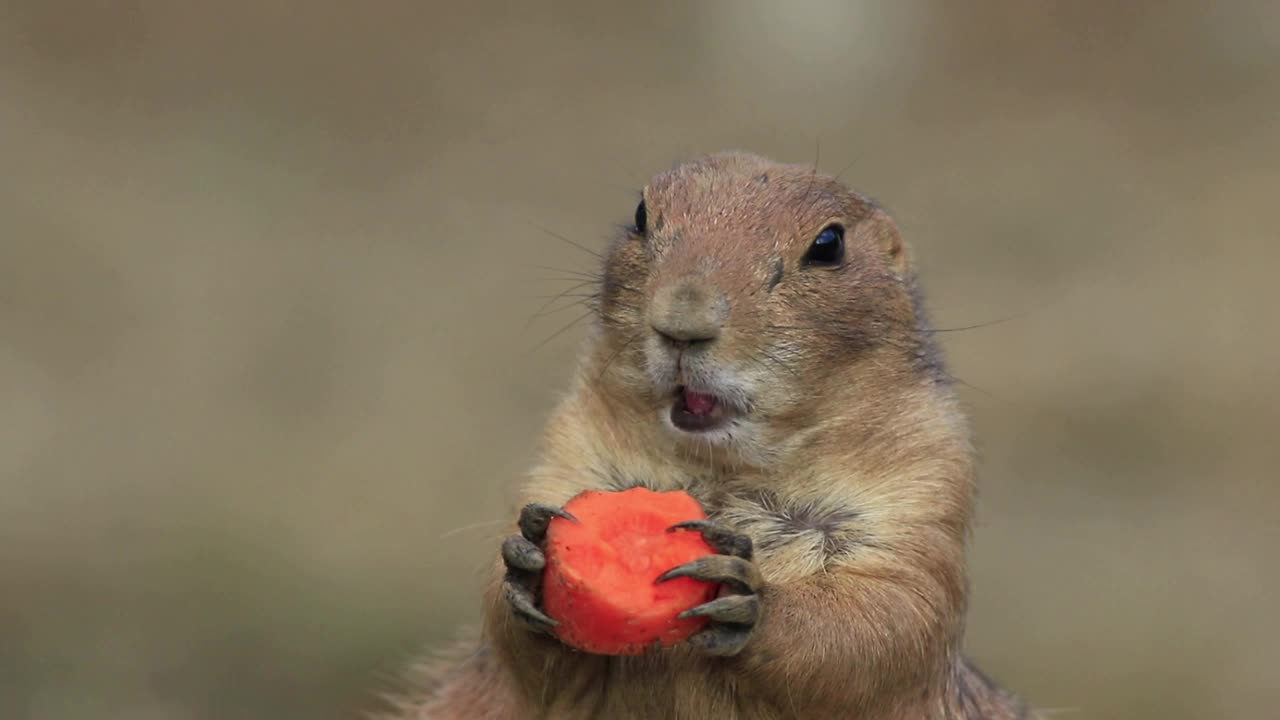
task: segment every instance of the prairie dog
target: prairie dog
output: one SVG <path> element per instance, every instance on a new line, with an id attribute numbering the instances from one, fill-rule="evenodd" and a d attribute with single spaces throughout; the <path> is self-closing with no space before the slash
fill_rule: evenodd
<path id="1" fill-rule="evenodd" d="M 549 422 L 540 461 L 523 487 L 519 519 L 497 556 L 485 600 L 482 636 L 470 652 L 436 668 L 421 699 L 404 710 L 414 720 L 711 719 L 1003 720 L 1030 716 L 1022 703 L 997 687 L 960 655 L 967 594 L 965 547 L 974 503 L 974 461 L 967 428 L 925 314 L 908 250 L 893 220 L 876 203 L 811 168 L 779 164 L 751 154 L 727 153 L 698 158 L 654 178 L 644 190 L 632 225 L 608 247 L 596 300 L 596 321 L 567 394 Z M 702 534 L 722 553 L 677 572 L 725 584 L 721 596 L 698 611 L 711 619 L 708 628 L 676 648 L 636 657 L 602 657 L 574 651 L 557 641 L 539 604 L 540 539 L 558 508 L 582 490 L 638 487 L 688 491 L 710 514 Z"/>

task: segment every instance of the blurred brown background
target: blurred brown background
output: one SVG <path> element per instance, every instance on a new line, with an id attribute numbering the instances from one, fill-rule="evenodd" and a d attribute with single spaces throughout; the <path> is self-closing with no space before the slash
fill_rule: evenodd
<path id="1" fill-rule="evenodd" d="M 512 486 L 530 461 L 542 421 L 568 376 L 582 325 L 538 345 L 578 315 L 576 307 L 530 321 L 542 297 L 568 284 L 537 265 L 587 270 L 592 260 L 540 228 L 598 248 L 631 210 L 647 177 L 694 153 L 739 147 L 837 172 L 888 204 L 916 246 L 940 326 L 998 323 L 945 336 L 982 444 L 985 491 L 974 554 L 969 650 L 995 675 L 1060 717 L 1193 719 L 1271 717 L 1280 701 L 1277 445 L 1280 412 L 1277 193 L 1280 188 L 1280 5 L 1267 2 L 798 2 L 598 3 L 222 2 L 0 1 L 0 718 L 47 719 L 350 718 L 373 706 L 408 661 L 476 616 L 476 596 Z"/>

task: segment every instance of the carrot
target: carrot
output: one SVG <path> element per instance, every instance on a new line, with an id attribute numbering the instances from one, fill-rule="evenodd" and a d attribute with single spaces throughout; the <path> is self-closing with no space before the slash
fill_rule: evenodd
<path id="1" fill-rule="evenodd" d="M 673 524 L 707 517 L 697 501 L 684 492 L 655 492 L 641 487 L 619 492 L 585 491 L 563 506 L 578 522 L 557 518 L 549 524 L 545 547 L 547 563 L 543 583 L 543 605 L 548 615 L 559 622 L 555 632 L 564 643 L 588 652 L 606 655 L 637 655 L 657 647 L 669 647 L 681 642 L 706 625 L 706 618 L 677 619 L 678 614 L 715 598 L 719 585 L 681 577 L 659 584 L 654 582 L 666 570 L 715 552 L 696 531 L 667 531 Z"/>

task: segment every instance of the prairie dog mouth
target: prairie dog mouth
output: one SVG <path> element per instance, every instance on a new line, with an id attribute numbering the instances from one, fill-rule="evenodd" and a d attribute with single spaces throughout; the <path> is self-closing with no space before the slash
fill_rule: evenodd
<path id="1" fill-rule="evenodd" d="M 714 394 L 691 389 L 685 386 L 679 386 L 676 390 L 674 402 L 671 411 L 671 421 L 676 428 L 688 432 L 704 432 L 722 427 L 728 420 L 729 412 L 722 400 Z"/>

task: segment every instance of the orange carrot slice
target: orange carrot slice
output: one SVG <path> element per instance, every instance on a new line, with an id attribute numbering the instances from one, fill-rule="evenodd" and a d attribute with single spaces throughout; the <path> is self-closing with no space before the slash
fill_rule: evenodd
<path id="1" fill-rule="evenodd" d="M 667 570 L 714 552 L 697 531 L 667 531 L 673 524 L 707 517 L 697 501 L 684 492 L 655 492 L 641 487 L 619 492 L 585 491 L 563 506 L 578 522 L 557 518 L 549 524 L 545 546 L 547 562 L 543 586 L 543 606 L 548 615 L 560 622 L 555 631 L 564 643 L 585 651 L 605 655 L 638 655 L 656 647 L 670 647 L 688 638 L 708 623 L 705 618 L 677 619 L 678 614 L 715 598 L 719 585 L 681 577 L 656 585 L 655 580 Z"/>

